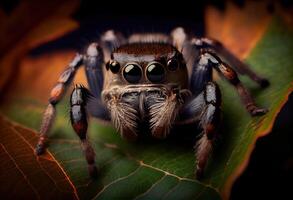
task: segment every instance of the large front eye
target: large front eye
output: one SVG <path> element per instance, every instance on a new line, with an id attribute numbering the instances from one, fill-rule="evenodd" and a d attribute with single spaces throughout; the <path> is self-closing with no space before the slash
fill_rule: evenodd
<path id="1" fill-rule="evenodd" d="M 123 75 L 126 80 L 130 83 L 138 83 L 140 80 L 142 76 L 142 71 L 139 65 L 135 64 L 130 64 L 126 65 L 126 66 L 123 71 Z"/>
<path id="2" fill-rule="evenodd" d="M 157 62 L 152 62 L 154 63 L 149 64 L 147 68 L 146 75 L 149 81 L 153 82 L 154 83 L 159 83 L 163 81 L 165 77 L 165 70 L 163 65 Z"/>

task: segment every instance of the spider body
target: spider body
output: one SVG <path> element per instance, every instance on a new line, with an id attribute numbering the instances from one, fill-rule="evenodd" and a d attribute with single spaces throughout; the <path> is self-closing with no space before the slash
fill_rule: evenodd
<path id="1" fill-rule="evenodd" d="M 71 83 L 75 73 L 79 66 L 84 65 L 90 90 L 80 86 L 76 86 L 72 93 L 70 103 L 71 107 L 70 114 L 71 122 L 74 129 L 81 141 L 82 148 L 85 154 L 88 165 L 90 175 L 95 178 L 98 172 L 95 163 L 95 153 L 87 138 L 87 113 L 94 117 L 111 122 L 123 138 L 131 141 L 135 140 L 141 135 L 146 135 L 156 138 L 162 139 L 167 137 L 174 126 L 188 124 L 197 123 L 202 131 L 201 137 L 196 143 L 196 155 L 197 159 L 196 170 L 198 178 L 202 176 L 214 142 L 218 133 L 218 126 L 220 122 L 220 114 L 221 97 L 220 90 L 213 80 L 212 73 L 214 68 L 235 87 L 248 111 L 252 116 L 264 113 L 268 110 L 257 107 L 249 93 L 239 80 L 236 71 L 247 75 L 263 87 L 269 82 L 256 74 L 218 42 L 204 38 L 193 38 L 188 36 L 182 28 L 175 28 L 170 36 L 162 34 L 135 34 L 126 39 L 120 34 L 110 31 L 106 32 L 101 38 L 101 42 L 90 44 L 85 53 L 77 55 L 60 77 L 57 84 L 52 90 L 48 106 L 45 112 L 40 131 L 41 135 L 36 150 L 37 155 L 44 153 L 47 136 L 55 114 L 55 106 L 60 100 L 67 87 Z M 223 62 L 217 54 L 224 57 L 234 68 Z"/>

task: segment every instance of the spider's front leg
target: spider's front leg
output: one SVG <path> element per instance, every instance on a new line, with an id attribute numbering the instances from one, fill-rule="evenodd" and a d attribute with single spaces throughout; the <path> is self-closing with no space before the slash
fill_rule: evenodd
<path id="1" fill-rule="evenodd" d="M 220 120 L 221 108 L 220 110 L 221 98 L 221 94 L 219 89 L 215 82 L 207 82 L 204 87 L 203 91 L 192 99 L 186 104 L 181 108 L 180 115 L 180 119 L 181 123 L 190 123 L 199 122 L 199 125 L 202 130 L 202 134 L 198 140 L 195 146 L 196 156 L 197 160 L 196 169 L 196 174 L 197 178 L 202 178 L 204 170 L 208 160 L 213 148 L 213 145 L 217 137 L 217 132 Z"/>
<path id="2" fill-rule="evenodd" d="M 56 112 L 55 106 L 62 98 L 67 89 L 67 88 L 71 83 L 74 77 L 76 70 L 82 65 L 83 59 L 83 55 L 79 54 L 77 54 L 70 64 L 68 66 L 63 72 L 59 78 L 57 83 L 51 91 L 49 101 L 49 103 L 44 113 L 42 122 L 40 130 L 40 136 L 35 150 L 37 155 L 41 155 L 45 152 L 47 137 L 48 132 L 49 132 L 54 120 Z"/>
<path id="3" fill-rule="evenodd" d="M 88 164 L 88 169 L 89 173 L 92 178 L 96 178 L 98 174 L 97 169 L 95 165 L 95 153 L 88 139 L 87 134 L 88 123 L 87 120 L 86 106 L 89 98 L 91 96 L 89 91 L 85 88 L 81 86 L 76 86 L 71 95 L 70 102 L 71 107 L 70 112 L 70 118 L 72 126 L 74 130 L 80 139 L 81 141 L 81 146 L 86 158 L 86 160 Z"/>
<path id="4" fill-rule="evenodd" d="M 97 112 L 96 117 L 107 118 L 107 112 L 102 105 L 100 101 L 99 96 L 101 89 L 103 80 L 102 71 L 101 67 L 103 63 L 103 54 L 102 50 L 97 43 L 93 43 L 89 45 L 89 46 L 85 55 L 77 54 L 73 60 L 63 72 L 59 78 L 57 83 L 51 91 L 48 105 L 44 113 L 42 122 L 40 130 L 40 135 L 35 151 L 37 155 L 41 155 L 45 152 L 48 135 L 49 132 L 54 120 L 56 112 L 55 106 L 62 98 L 66 92 L 69 85 L 71 84 L 77 70 L 83 63 L 86 65 L 86 73 L 88 77 L 90 87 L 92 88 L 98 100 L 98 104 L 95 105 L 95 110 L 99 111 Z"/>

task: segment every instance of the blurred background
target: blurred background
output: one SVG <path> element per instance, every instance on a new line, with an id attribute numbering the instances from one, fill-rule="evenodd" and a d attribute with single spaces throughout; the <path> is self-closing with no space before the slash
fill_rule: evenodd
<path id="1" fill-rule="evenodd" d="M 8 0 L 1 0 L 0 5 L 0 103 L 2 107 L 17 94 L 28 95 L 34 95 L 42 101 L 47 102 L 48 92 L 67 63 L 76 51 L 83 51 L 86 45 L 98 38 L 100 34 L 109 29 L 115 29 L 126 35 L 136 32 L 168 32 L 177 26 L 183 26 L 189 32 L 197 36 L 207 36 L 215 38 L 223 42 L 231 51 L 242 59 L 246 58 L 250 51 L 261 37 L 273 16 L 279 16 L 289 27 L 293 28 L 293 2 L 289 0 L 273 1 L 246 1 L 242 0 L 228 1 L 203 0 L 195 1 L 180 0 L 161 2 L 153 0 L 141 1 L 80 1 L 76 0 L 66 1 L 55 0 L 47 1 L 30 0 L 26 1 Z M 292 94 L 278 117 L 271 134 L 258 140 L 248 167 L 234 185 L 230 199 L 248 199 L 252 194 L 263 199 L 274 196 L 278 198 L 278 194 L 291 195 L 293 175 L 293 138 L 289 131 L 292 127 Z M 79 72 L 76 82 L 85 82 L 85 76 Z"/>

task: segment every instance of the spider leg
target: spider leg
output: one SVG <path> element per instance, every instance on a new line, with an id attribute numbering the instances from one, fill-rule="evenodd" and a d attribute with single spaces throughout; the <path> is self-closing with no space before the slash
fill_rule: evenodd
<path id="1" fill-rule="evenodd" d="M 92 93 L 96 98 L 100 99 L 101 89 L 102 91 L 103 86 L 103 82 L 104 80 L 102 68 L 104 64 L 104 55 L 101 47 L 96 43 L 91 43 L 88 48 L 86 53 L 84 57 L 84 62 L 86 75 L 90 90 Z"/>
<path id="2" fill-rule="evenodd" d="M 97 43 L 94 43 L 90 44 L 84 57 L 84 62 L 86 75 L 91 94 L 93 94 L 93 98 L 90 99 L 87 104 L 87 109 L 90 114 L 95 117 L 106 121 L 110 120 L 109 114 L 108 111 L 101 101 L 101 92 L 103 88 L 104 77 L 103 76 L 104 56 L 104 54 L 102 49 Z"/>
<path id="3" fill-rule="evenodd" d="M 100 41 L 102 48 L 103 48 L 105 57 L 107 61 L 111 59 L 111 52 L 113 52 L 113 50 L 126 42 L 126 40 L 122 34 L 122 33 L 112 30 L 107 30 L 107 31 L 103 33 L 100 39 Z"/>
<path id="4" fill-rule="evenodd" d="M 213 53 L 208 51 L 209 50 L 202 50 L 200 56 L 199 55 L 198 67 L 196 68 L 200 68 L 206 65 L 208 69 L 212 67 L 216 69 L 220 74 L 221 75 L 235 87 L 240 97 L 248 112 L 253 116 L 265 114 L 268 110 L 267 109 L 259 108 L 256 105 L 250 93 L 249 92 L 243 85 L 239 79 L 236 72 L 227 64 L 221 61 L 221 59 Z M 193 82 L 192 84 L 191 82 L 191 88 L 192 88 L 196 87 Z M 196 74 L 191 75 L 196 77 Z"/>
<path id="5" fill-rule="evenodd" d="M 176 27 L 176 28 L 172 30 L 170 36 L 172 40 L 172 44 L 180 51 L 182 51 L 183 48 L 186 41 L 187 41 L 188 37 L 186 33 L 185 32 L 184 28 L 180 27 Z"/>
<path id="6" fill-rule="evenodd" d="M 216 84 L 212 82 L 207 82 L 205 85 L 204 90 L 198 95 L 192 99 L 180 109 L 180 119 L 181 123 L 191 123 L 199 121 L 199 124 L 202 130 L 202 133 L 195 146 L 196 158 L 197 158 L 196 171 L 197 178 L 201 178 L 202 176 L 209 157 L 212 151 L 213 144 L 217 137 L 217 131 L 220 120 L 220 116 L 221 110 L 220 111 L 221 97 L 220 90 Z"/>
<path id="7" fill-rule="evenodd" d="M 48 138 L 48 134 L 53 123 L 56 114 L 56 110 L 55 105 L 61 100 L 63 96 L 66 92 L 69 85 L 71 84 L 77 70 L 83 63 L 86 65 L 86 71 L 89 81 L 90 87 L 94 88 L 98 88 L 97 90 L 93 89 L 93 91 L 99 91 L 95 94 L 99 96 L 98 92 L 101 92 L 103 81 L 102 69 L 101 68 L 102 52 L 100 48 L 96 43 L 93 43 L 88 47 L 86 55 L 78 54 L 75 57 L 72 61 L 60 76 L 56 84 L 51 91 L 48 105 L 44 113 L 42 122 L 40 130 L 40 136 L 35 151 L 37 155 L 41 155 L 45 152 L 46 144 Z M 89 106 L 88 110 L 92 111 L 93 116 L 97 117 L 103 120 L 109 120 L 108 112 L 101 102 L 98 98 L 91 98 L 89 102 Z M 99 80 L 102 79 L 102 81 Z"/>
<path id="8" fill-rule="evenodd" d="M 190 89 L 193 94 L 193 98 L 187 103 L 182 107 L 179 113 L 179 124 L 182 124 L 199 122 L 199 124 L 202 129 L 202 133 L 195 146 L 197 162 L 196 167 L 196 174 L 197 178 L 201 178 L 202 176 L 209 157 L 212 151 L 213 144 L 216 139 L 218 126 L 219 126 L 221 110 L 220 111 L 221 98 L 221 94 L 219 89 L 216 83 L 212 82 L 212 66 L 201 57 L 193 63 L 192 69 L 190 85 Z"/>
<path id="9" fill-rule="evenodd" d="M 89 173 L 92 178 L 96 178 L 98 174 L 98 171 L 95 165 L 95 153 L 88 139 L 87 134 L 87 130 L 88 126 L 86 108 L 87 101 L 90 96 L 90 92 L 85 88 L 81 86 L 76 86 L 71 95 L 70 102 L 71 107 L 70 112 L 70 117 L 72 126 L 74 130 L 79 137 L 81 141 L 81 146 L 83 151 L 85 155 L 86 160 L 88 164 L 88 169 Z"/>
<path id="10" fill-rule="evenodd" d="M 55 106 L 62 98 L 68 87 L 72 81 L 74 76 L 77 69 L 82 65 L 83 57 L 81 54 L 77 54 L 72 61 L 60 76 L 56 85 L 52 89 L 50 94 L 49 103 L 44 113 L 41 126 L 40 129 L 40 136 L 35 150 L 37 155 L 44 153 L 45 149 L 45 144 L 47 140 L 47 135 L 53 123 L 55 116 L 56 111 Z"/>
<path id="11" fill-rule="evenodd" d="M 199 49 L 211 49 L 213 50 L 224 58 L 227 62 L 231 64 L 231 65 L 238 73 L 247 75 L 248 76 L 262 87 L 266 87 L 269 85 L 269 81 L 255 73 L 248 65 L 243 62 L 238 58 L 221 43 L 218 41 L 206 38 L 193 38 L 191 41 L 192 45 L 193 45 Z"/>
<path id="12" fill-rule="evenodd" d="M 111 56 L 111 52 L 116 48 L 125 42 L 124 37 L 119 33 L 112 30 L 108 30 L 101 36 L 100 41 L 100 46 L 98 43 L 94 43 L 90 44 L 84 57 L 85 70 L 89 88 L 91 92 L 95 98 L 91 98 L 87 104 L 87 109 L 90 115 L 103 120 L 108 121 L 110 120 L 110 116 L 108 111 L 101 101 L 101 90 L 102 92 L 104 82 L 103 69 L 106 60 L 110 60 Z"/>

